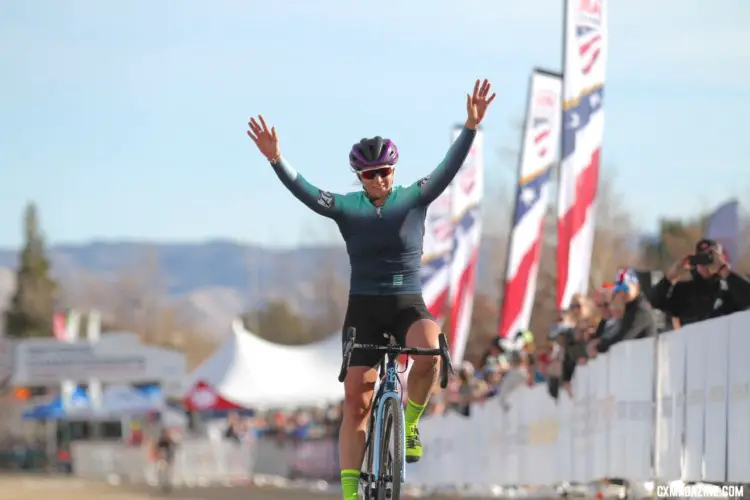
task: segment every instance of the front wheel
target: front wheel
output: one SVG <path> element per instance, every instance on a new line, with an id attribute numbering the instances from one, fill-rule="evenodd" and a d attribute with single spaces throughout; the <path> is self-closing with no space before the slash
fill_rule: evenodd
<path id="1" fill-rule="evenodd" d="M 157 479 L 160 491 L 165 494 L 170 493 L 172 485 L 171 482 L 171 470 L 170 463 L 165 459 L 160 459 L 157 465 Z"/>
<path id="2" fill-rule="evenodd" d="M 381 427 L 380 471 L 377 480 L 377 500 L 399 500 L 404 458 L 404 430 L 403 415 L 397 399 L 393 398 L 388 398 L 385 403 L 384 419 L 379 423 Z"/>

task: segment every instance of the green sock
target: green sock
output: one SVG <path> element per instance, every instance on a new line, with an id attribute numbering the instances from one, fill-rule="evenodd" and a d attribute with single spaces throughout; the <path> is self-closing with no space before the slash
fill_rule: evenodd
<path id="1" fill-rule="evenodd" d="M 342 490 L 343 496 L 343 500 L 358 500 L 358 488 L 360 476 L 360 470 L 344 469 L 340 473 Z"/>
<path id="2" fill-rule="evenodd" d="M 426 404 L 420 405 L 416 403 L 409 399 L 407 405 L 405 412 L 405 419 L 406 431 L 408 432 L 411 427 L 418 425 L 420 418 L 424 412 L 427 405 Z"/>

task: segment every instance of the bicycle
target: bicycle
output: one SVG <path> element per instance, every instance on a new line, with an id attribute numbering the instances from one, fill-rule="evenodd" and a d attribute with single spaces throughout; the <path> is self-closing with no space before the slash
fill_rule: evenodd
<path id="1" fill-rule="evenodd" d="M 361 473 L 360 483 L 364 500 L 399 500 L 401 485 L 406 481 L 405 466 L 405 440 L 403 404 L 399 390 L 400 383 L 396 366 L 396 360 L 399 355 L 428 355 L 441 357 L 440 387 L 447 388 L 449 373 L 453 373 L 447 341 L 443 333 L 439 335 L 439 349 L 403 347 L 392 343 L 386 346 L 371 344 L 356 344 L 356 329 L 351 327 L 347 329 L 344 345 L 344 354 L 339 379 L 340 383 L 344 381 L 347 373 L 352 353 L 355 349 L 382 352 L 384 356 L 379 365 L 379 387 L 373 398 L 366 442 L 366 470 Z M 393 451 L 386 445 L 392 440 Z"/>
<path id="2" fill-rule="evenodd" d="M 158 452 L 156 464 L 156 480 L 158 489 L 164 494 L 170 493 L 172 489 L 172 460 L 168 452 L 161 450 Z"/>

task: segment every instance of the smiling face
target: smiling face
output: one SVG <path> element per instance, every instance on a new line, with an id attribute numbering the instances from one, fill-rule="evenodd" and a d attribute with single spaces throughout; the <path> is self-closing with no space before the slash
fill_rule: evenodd
<path id="1" fill-rule="evenodd" d="M 394 173 L 395 169 L 391 166 L 387 165 L 380 165 L 363 170 L 358 173 L 359 178 L 362 183 L 363 187 L 369 196 L 374 199 L 380 199 L 388 195 L 392 189 Z"/>

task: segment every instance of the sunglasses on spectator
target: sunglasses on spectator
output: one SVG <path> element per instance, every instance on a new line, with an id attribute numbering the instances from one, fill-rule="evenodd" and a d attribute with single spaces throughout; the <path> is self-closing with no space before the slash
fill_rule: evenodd
<path id="1" fill-rule="evenodd" d="M 570 309 L 580 309 L 581 307 L 582 306 L 578 303 L 573 303 L 570 305 Z"/>
<path id="2" fill-rule="evenodd" d="M 379 176 L 383 178 L 387 177 L 392 174 L 394 168 L 390 167 L 384 167 L 380 168 L 367 170 L 360 172 L 361 177 L 368 180 L 372 180 Z"/>
<path id="3" fill-rule="evenodd" d="M 599 306 L 597 307 L 604 308 L 609 307 L 610 303 L 608 302 L 603 302 L 596 305 Z"/>

